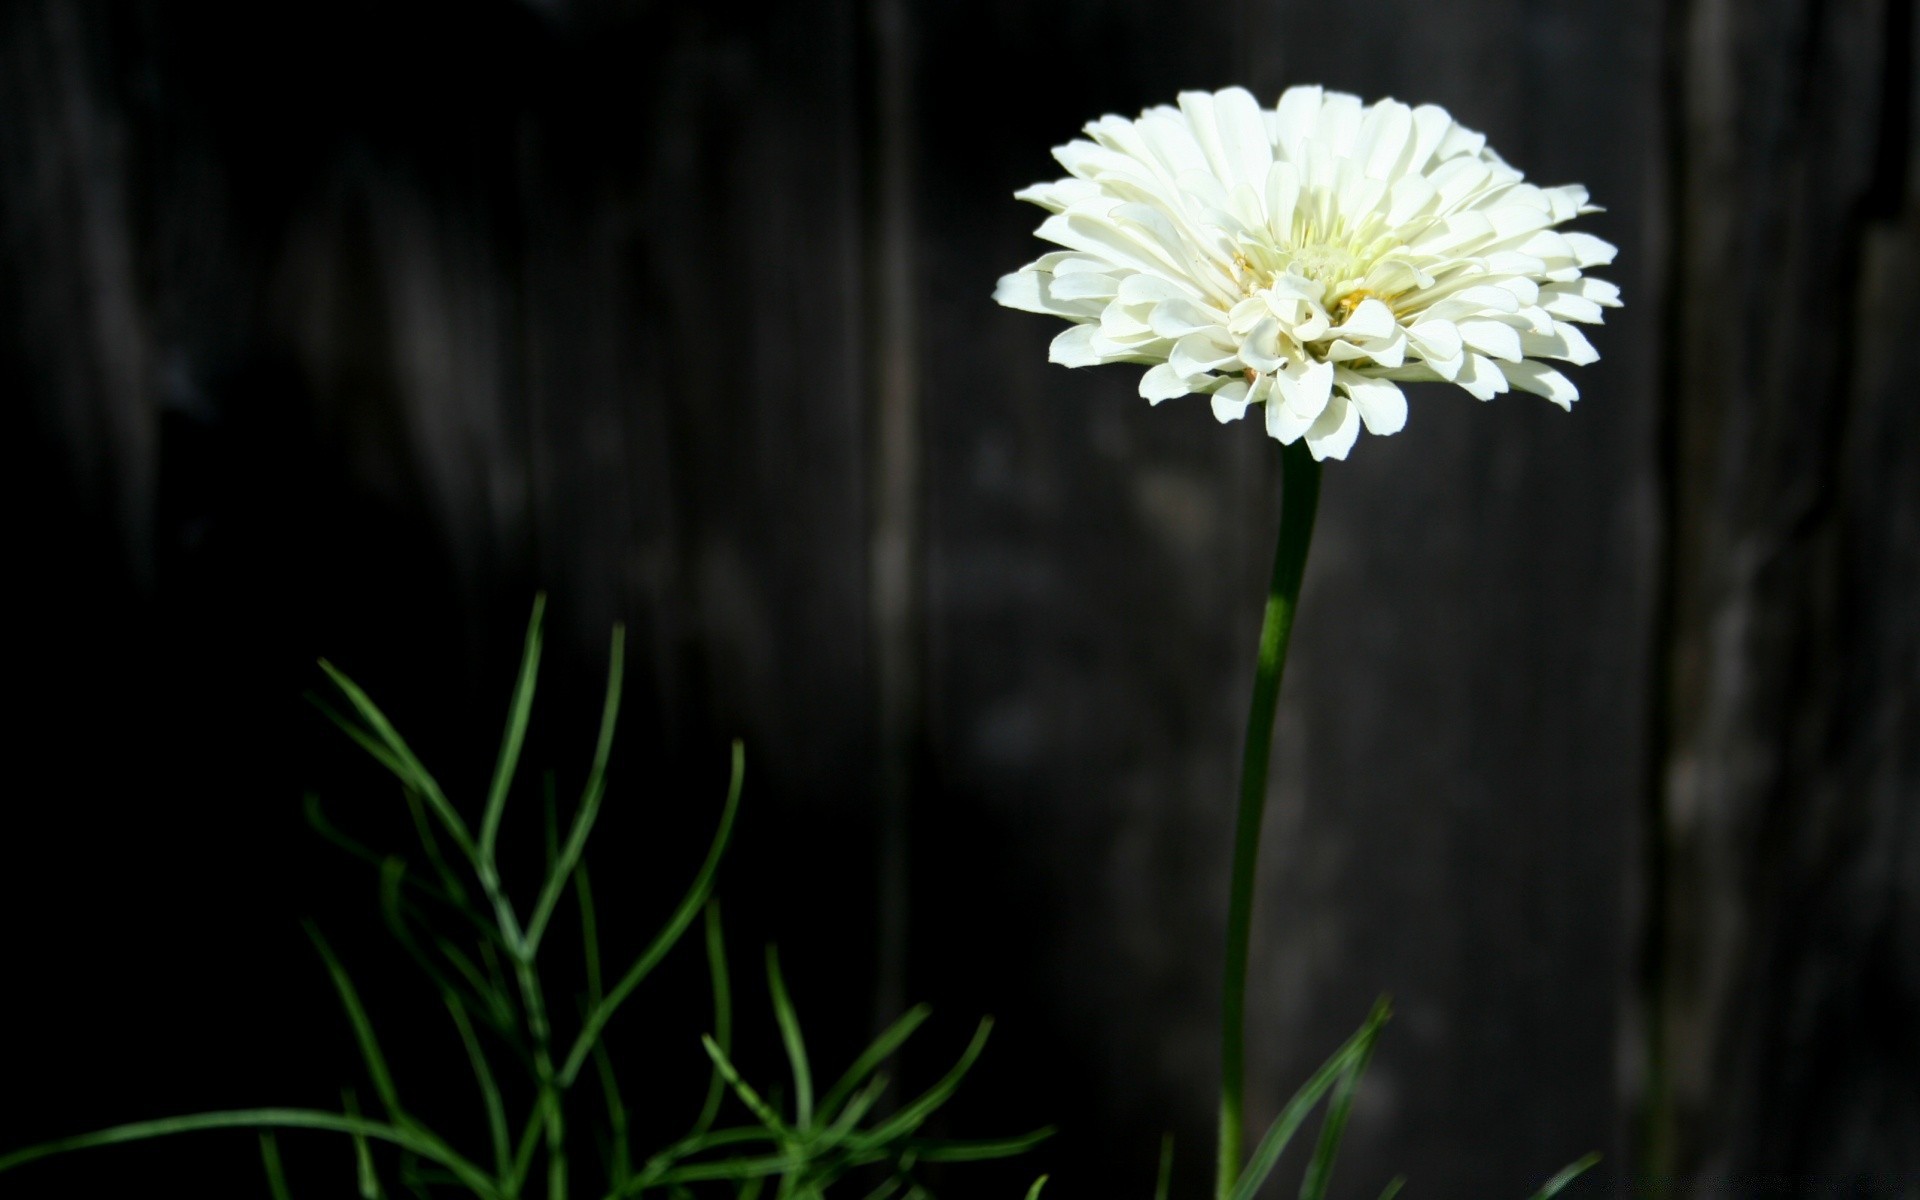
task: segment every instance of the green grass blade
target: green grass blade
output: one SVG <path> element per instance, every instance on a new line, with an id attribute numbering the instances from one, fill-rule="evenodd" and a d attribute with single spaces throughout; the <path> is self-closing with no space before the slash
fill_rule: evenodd
<path id="1" fill-rule="evenodd" d="M 820 1107 L 824 1116 L 831 1118 L 839 1105 L 846 1099 L 868 1074 L 874 1071 L 904 1043 L 931 1014 L 930 1006 L 922 1004 L 915 1006 L 896 1021 L 868 1046 L 821 1100 Z"/>
<path id="2" fill-rule="evenodd" d="M 777 950 L 771 944 L 766 951 L 766 965 L 770 992 L 784 1048 L 789 1061 L 795 1087 L 795 1126 L 803 1131 L 811 1128 L 813 1115 L 813 1082 L 797 1014 L 792 1005 L 778 962 Z"/>
<path id="3" fill-rule="evenodd" d="M 448 1168 L 474 1193 L 489 1200 L 498 1199 L 499 1191 L 484 1174 L 452 1152 L 436 1138 L 419 1130 L 404 1128 L 389 1123 L 317 1110 L 265 1108 L 212 1112 L 127 1124 L 29 1147 L 0 1156 L 0 1173 L 57 1154 L 111 1145 L 142 1141 L 191 1132 L 224 1129 L 317 1129 L 361 1136 L 394 1144 Z"/>
<path id="4" fill-rule="evenodd" d="M 357 1191 L 362 1200 L 383 1200 L 383 1195 L 366 1137 L 358 1132 L 349 1132 L 355 1156 Z M 350 1089 L 342 1093 L 343 1108 L 350 1117 L 360 1116 L 355 1096 Z"/>
<path id="5" fill-rule="evenodd" d="M 263 1133 L 259 1137 L 260 1152 L 272 1200 L 292 1200 L 290 1195 L 278 1149 L 276 1139 L 270 1134 Z"/>
<path id="6" fill-rule="evenodd" d="M 1550 1200 L 1582 1174 L 1601 1161 L 1601 1155 L 1597 1153 L 1590 1153 L 1564 1168 L 1545 1183 L 1531 1200 Z"/>
<path id="7" fill-rule="evenodd" d="M 1170 1188 L 1174 1146 L 1174 1138 L 1172 1132 L 1163 1134 L 1160 1156 L 1156 1175 L 1155 1200 L 1168 1200 Z"/>
<path id="8" fill-rule="evenodd" d="M 351 980 L 316 927 L 309 923 L 304 923 L 308 934 L 323 959 L 351 1023 L 364 1061 L 375 1089 L 390 1119 L 403 1126 L 411 1125 L 398 1099 L 396 1090 L 370 1021 Z"/>
<path id="9" fill-rule="evenodd" d="M 704 910 L 705 941 L 713 1002 L 713 1037 L 724 1053 L 732 1054 L 732 1013 L 730 979 L 726 957 L 720 905 L 718 899 L 709 899 Z M 716 1117 L 725 1092 L 725 1081 L 716 1066 L 710 1076 L 707 1094 L 693 1129 L 693 1135 L 697 1136 L 709 1128 Z"/>
<path id="10" fill-rule="evenodd" d="M 914 1144 L 913 1149 L 919 1161 L 934 1162 L 958 1162 L 979 1161 L 1017 1156 L 1029 1151 L 1057 1133 L 1054 1127 L 1048 1126 L 1017 1136 L 996 1139 L 928 1141 Z"/>
<path id="11" fill-rule="evenodd" d="M 1393 1200 L 1405 1186 L 1406 1180 L 1405 1176 L 1395 1176 L 1383 1190 L 1379 1200 Z"/>
<path id="12" fill-rule="evenodd" d="M 411 820 L 426 856 L 441 881 L 451 905 L 474 924 L 485 926 L 487 922 L 469 906 L 467 893 L 459 878 L 446 861 L 420 798 L 413 789 L 404 789 L 404 798 Z"/>
<path id="13" fill-rule="evenodd" d="M 542 623 L 546 600 L 545 592 L 538 592 L 535 597 L 525 639 L 520 669 L 510 702 L 508 717 L 491 781 L 479 839 L 479 853 L 484 861 L 492 861 L 511 783 L 516 772 L 531 712 L 542 649 Z"/>
<path id="14" fill-rule="evenodd" d="M 449 989 L 443 989 L 443 1000 L 455 1025 L 470 1062 L 484 1104 L 497 1177 L 506 1178 L 511 1170 L 511 1146 L 503 1098 L 483 1048 L 465 1011 L 464 1003 L 457 993 Z"/>
<path id="15" fill-rule="evenodd" d="M 477 861 L 471 834 L 432 776 L 420 762 L 371 698 L 348 677 L 323 658 L 319 665 L 345 696 L 385 750 L 386 756 L 375 755 L 427 801 L 451 837 L 470 861 Z M 355 729 L 350 724 L 345 727 L 351 735 Z M 356 734 L 354 740 L 368 744 Z"/>
<path id="16" fill-rule="evenodd" d="M 849 1139 L 850 1143 L 865 1147 L 883 1145 L 912 1132 L 949 1099 L 981 1053 L 990 1035 L 993 1024 L 991 1017 L 982 1019 L 973 1037 L 959 1060 L 938 1082 L 883 1123 L 857 1139 Z"/>
<path id="17" fill-rule="evenodd" d="M 1047 1175 L 1040 1175 L 1035 1181 L 1026 1194 L 1025 1200 L 1038 1200 L 1049 1178 Z"/>
<path id="18" fill-rule="evenodd" d="M 706 857 L 690 889 L 665 926 L 602 1001 L 592 1009 L 575 1041 L 557 1078 L 562 1089 L 571 1085 L 602 1029 L 623 1002 L 677 942 L 706 901 L 737 814 L 744 776 L 743 745 L 737 740 L 732 745 L 730 785 L 720 822 Z"/>
<path id="19" fill-rule="evenodd" d="M 610 756 L 621 700 L 624 673 L 625 643 L 624 626 L 616 624 L 613 631 L 607 682 L 595 754 L 577 813 L 557 863 L 552 866 L 525 936 L 530 947 L 537 946 L 565 888 L 570 875 L 580 861 L 587 840 L 596 821 L 604 792 L 606 768 Z"/>
<path id="20" fill-rule="evenodd" d="M 1377 1032 L 1386 1015 L 1382 1006 L 1377 1005 L 1368 1020 L 1295 1094 L 1266 1132 L 1231 1193 L 1231 1200 L 1251 1200 L 1273 1170 L 1291 1138 L 1305 1118 L 1341 1075 L 1348 1070 Z"/>
<path id="21" fill-rule="evenodd" d="M 1333 1090 L 1317 1147 L 1302 1184 L 1300 1200 L 1324 1200 L 1357 1088 L 1366 1070 L 1376 1043 L 1378 1032 L 1390 1009 L 1388 998 L 1382 997 L 1376 1004 L 1365 1028 L 1372 1031 L 1363 1044 L 1351 1067 L 1340 1078 Z"/>
<path id="22" fill-rule="evenodd" d="M 711 1061 L 732 1090 L 763 1125 L 784 1140 L 794 1140 L 794 1132 L 775 1109 L 770 1105 L 749 1085 L 740 1076 L 728 1057 L 710 1036 L 702 1035 L 702 1044 Z"/>

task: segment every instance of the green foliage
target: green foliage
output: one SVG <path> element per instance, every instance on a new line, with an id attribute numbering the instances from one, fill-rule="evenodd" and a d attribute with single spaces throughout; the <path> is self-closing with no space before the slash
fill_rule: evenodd
<path id="1" fill-rule="evenodd" d="M 717 1195 L 778 1200 L 823 1200 L 830 1185 L 857 1181 L 871 1200 L 930 1196 L 915 1174 L 919 1164 L 1004 1157 L 1028 1150 L 1051 1130 L 995 1141 L 953 1141 L 922 1136 L 925 1123 L 950 1098 L 984 1046 L 991 1023 L 984 1021 L 956 1064 L 925 1093 L 883 1112 L 888 1080 L 881 1068 L 928 1016 L 915 1007 L 877 1038 L 819 1098 L 797 1012 L 771 948 L 765 964 L 774 1020 L 789 1064 L 791 1103 L 786 1107 L 747 1081 L 732 1059 L 733 995 L 714 883 L 738 813 L 744 778 L 743 747 L 734 742 L 728 789 L 710 846 L 684 895 L 640 954 L 615 976 L 605 974 L 584 851 L 600 810 L 621 696 L 624 634 L 616 626 L 595 754 L 563 840 L 550 779 L 547 790 L 547 864 L 531 908 L 519 906 L 503 884 L 495 853 L 530 721 L 541 653 L 544 598 L 537 598 L 477 833 L 370 696 L 328 662 L 320 665 L 346 703 L 344 713 L 318 701 L 329 717 L 401 782 L 428 872 L 376 854 L 333 827 L 310 797 L 308 817 L 321 836 L 380 869 L 381 910 L 393 934 L 435 987 L 466 1055 L 486 1118 L 487 1147 L 477 1156 L 456 1147 L 407 1110 L 369 1012 L 343 963 L 317 929 L 308 928 L 352 1028 L 380 1115 L 364 1116 L 348 1091 L 340 1111 L 270 1108 L 213 1112 L 124 1125 L 0 1155 L 0 1172 L 62 1152 L 211 1129 L 255 1128 L 270 1192 L 276 1200 L 293 1200 L 274 1130 L 314 1129 L 343 1134 L 351 1141 L 357 1191 L 368 1200 L 387 1196 L 390 1181 L 417 1198 L 457 1193 L 493 1200 L 567 1197 L 579 1130 L 568 1123 L 590 1109 L 588 1144 L 601 1148 L 602 1200 L 649 1196 L 675 1200 Z M 653 1150 L 638 1151 L 605 1033 L 616 1015 L 702 915 L 712 994 L 712 1032 L 700 1039 L 711 1062 L 710 1080 L 688 1133 Z M 543 940 L 569 891 L 578 909 L 587 987 L 571 1037 L 559 1034 L 547 999 L 554 972 L 538 958 Z M 496 1064 L 510 1062 L 528 1099 L 516 1124 Z M 575 1090 L 589 1062 L 597 1085 L 597 1103 Z M 399 1148 L 398 1168 L 383 1170 L 374 1143 Z"/>

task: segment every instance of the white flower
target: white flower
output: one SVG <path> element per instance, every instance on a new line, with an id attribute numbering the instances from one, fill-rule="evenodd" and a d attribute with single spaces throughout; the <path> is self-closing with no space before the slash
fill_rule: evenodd
<path id="1" fill-rule="evenodd" d="M 1363 423 L 1374 435 L 1397 432 L 1407 416 L 1399 381 L 1445 380 L 1484 400 L 1513 386 L 1570 408 L 1578 390 L 1548 359 L 1584 365 L 1598 356 L 1575 323 L 1602 321 L 1602 307 L 1619 305 L 1618 288 L 1581 272 L 1612 261 L 1616 248 L 1593 236 L 1554 228 L 1594 209 L 1583 186 L 1537 188 L 1443 110 L 1295 86 L 1267 111 L 1244 89 L 1188 93 L 1133 120 L 1105 115 L 1053 154 L 1071 176 L 1016 193 L 1052 212 L 1037 235 L 1063 247 L 1000 279 L 994 297 L 1006 306 L 1065 317 L 1075 324 L 1052 342 L 1050 360 L 1071 367 L 1114 362 L 1148 363 L 1139 392 L 1152 403 L 1191 393 L 1211 393 L 1214 413 L 1224 423 L 1263 403 L 1269 435 L 1286 444 L 1304 436 L 1316 459 L 1346 457 Z"/>

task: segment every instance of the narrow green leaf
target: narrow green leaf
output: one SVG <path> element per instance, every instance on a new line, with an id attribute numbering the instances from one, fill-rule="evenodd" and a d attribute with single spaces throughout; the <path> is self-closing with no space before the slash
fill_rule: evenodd
<path id="1" fill-rule="evenodd" d="M 718 828 L 707 855 L 687 894 L 659 933 L 606 997 L 591 1011 L 575 1041 L 557 1078 L 560 1088 L 571 1086 L 600 1032 L 629 995 L 677 942 L 707 899 L 737 813 L 744 775 L 743 745 L 736 739 L 733 745 L 729 789 Z"/>
<path id="2" fill-rule="evenodd" d="M 411 789 L 404 789 L 404 798 L 414 828 L 429 862 L 439 877 L 453 907 L 476 924 L 486 926 L 486 921 L 471 909 L 465 887 L 446 861 L 418 794 Z"/>
<path id="3" fill-rule="evenodd" d="M 732 1021 L 730 981 L 726 957 L 719 900 L 711 898 L 704 907 L 705 942 L 713 1001 L 714 1039 L 726 1054 L 732 1053 Z M 716 1066 L 710 1076 L 707 1093 L 693 1130 L 695 1136 L 708 1129 L 717 1115 L 725 1090 L 724 1080 Z"/>
<path id="4" fill-rule="evenodd" d="M 771 996 L 777 1022 L 794 1080 L 796 1109 L 795 1126 L 801 1130 L 811 1129 L 813 1114 L 813 1083 L 797 1014 L 793 1007 L 779 967 L 776 949 L 769 944 L 766 951 L 766 966 Z"/>
<path id="5" fill-rule="evenodd" d="M 835 1118 L 830 1126 L 817 1135 L 815 1145 L 826 1150 L 835 1147 L 856 1128 L 859 1122 L 873 1107 L 884 1093 L 889 1084 L 889 1079 L 883 1072 L 872 1077 L 866 1086 L 854 1095 Z"/>
<path id="6" fill-rule="evenodd" d="M 277 1147 L 277 1141 L 271 1134 L 263 1133 L 259 1137 L 260 1151 L 271 1195 L 272 1200 L 292 1200 Z"/>
<path id="7" fill-rule="evenodd" d="M 1390 1181 L 1380 1196 L 1380 1200 L 1394 1200 L 1406 1183 L 1406 1177 L 1398 1176 Z"/>
<path id="8" fill-rule="evenodd" d="M 517 767 L 531 711 L 542 647 L 541 627 L 546 601 L 545 592 L 538 592 L 535 597 L 525 639 L 520 669 L 510 703 L 507 722 L 491 782 L 479 840 L 479 853 L 483 861 L 492 862 L 506 802 Z"/>
<path id="9" fill-rule="evenodd" d="M 850 1144 L 868 1146 L 884 1144 L 912 1132 L 949 1099 L 982 1051 L 991 1032 L 993 1023 L 991 1017 L 982 1019 L 974 1036 L 958 1061 L 937 1083 L 886 1121 L 858 1139 L 850 1139 Z"/>
<path id="10" fill-rule="evenodd" d="M 1366 1027 L 1374 1032 L 1366 1039 L 1349 1069 L 1342 1074 L 1332 1093 L 1318 1144 L 1303 1181 L 1300 1193 L 1302 1200 L 1324 1200 L 1357 1088 L 1366 1070 L 1376 1043 L 1378 1031 L 1390 1010 L 1388 998 L 1381 997 L 1370 1016 Z"/>
<path id="11" fill-rule="evenodd" d="M 1231 1193 L 1231 1200 L 1251 1200 L 1274 1168 L 1294 1133 L 1312 1109 L 1369 1044 L 1386 1016 L 1381 1006 L 1377 1006 L 1367 1021 L 1295 1094 L 1266 1132 Z"/>
<path id="12" fill-rule="evenodd" d="M 1174 1138 L 1171 1132 L 1163 1134 L 1154 1195 L 1155 1200 L 1167 1200 L 1169 1194 L 1174 1150 Z"/>
<path id="13" fill-rule="evenodd" d="M 1548 1180 L 1534 1196 L 1531 1200 L 1549 1200 L 1569 1185 L 1572 1181 L 1598 1163 L 1602 1159 L 1599 1153 L 1590 1153 L 1564 1168 Z"/>
<path id="14" fill-rule="evenodd" d="M 1025 1134 L 1006 1138 L 973 1140 L 944 1140 L 915 1143 L 913 1148 L 919 1160 L 930 1162 L 953 1162 L 978 1161 L 1016 1156 L 1027 1152 L 1054 1135 L 1058 1131 L 1049 1125 Z"/>
<path id="15" fill-rule="evenodd" d="M 537 947 L 572 872 L 580 860 L 587 840 L 597 819 L 604 791 L 606 770 L 616 728 L 623 684 L 625 635 L 624 626 L 616 624 L 613 631 L 607 682 L 595 754 L 578 810 L 558 862 L 552 866 L 533 914 L 527 926 L 526 939 L 529 947 Z"/>
<path id="16" fill-rule="evenodd" d="M 349 977 L 316 927 L 307 921 L 304 927 L 324 961 L 352 1025 L 364 1061 L 376 1091 L 390 1119 L 404 1127 L 411 1124 L 399 1102 L 393 1082 L 369 1019 Z"/>
<path id="17" fill-rule="evenodd" d="M 505 1178 L 511 1172 L 511 1146 L 503 1099 L 485 1053 L 467 1016 L 463 1000 L 452 989 L 443 989 L 442 997 L 466 1051 L 484 1104 L 497 1177 Z"/>
<path id="18" fill-rule="evenodd" d="M 728 1057 L 710 1036 L 702 1035 L 702 1045 L 710 1059 L 734 1092 L 754 1115 L 768 1128 L 784 1139 L 794 1139 L 794 1133 L 775 1109 L 742 1079 Z"/>
<path id="19" fill-rule="evenodd" d="M 422 795 L 457 845 L 470 861 L 477 861 L 471 834 L 438 785 L 371 698 L 348 677 L 323 658 L 319 665 L 350 702 L 388 753 L 385 757 L 375 754 L 388 768 Z M 366 741 L 355 735 L 355 739 L 367 745 Z"/>
<path id="20" fill-rule="evenodd" d="M 838 1106 L 866 1076 L 875 1070 L 903 1044 L 931 1014 L 931 1008 L 922 1003 L 908 1010 L 871 1043 L 825 1095 L 820 1102 L 821 1112 L 830 1119 Z"/>
<path id="21" fill-rule="evenodd" d="M 1050 1180 L 1048 1175 L 1040 1175 L 1035 1181 L 1026 1194 L 1025 1200 L 1038 1200 L 1046 1183 Z"/>
<path id="22" fill-rule="evenodd" d="M 432 1135 L 384 1122 L 315 1110 L 268 1108 L 211 1112 L 122 1125 L 21 1149 L 0 1157 L 0 1173 L 48 1156 L 103 1146 L 129 1143 L 190 1132 L 234 1128 L 269 1129 L 317 1129 L 352 1134 L 392 1143 L 446 1167 L 460 1178 L 463 1185 L 488 1200 L 497 1200 L 500 1192 L 482 1172 L 462 1159 Z"/>
<path id="23" fill-rule="evenodd" d="M 357 1131 L 350 1131 L 350 1136 L 355 1156 L 357 1190 L 362 1200 L 383 1200 L 382 1190 L 374 1166 L 370 1149 L 366 1137 Z M 350 1089 L 342 1093 L 343 1108 L 350 1117 L 360 1117 L 355 1096 Z"/>

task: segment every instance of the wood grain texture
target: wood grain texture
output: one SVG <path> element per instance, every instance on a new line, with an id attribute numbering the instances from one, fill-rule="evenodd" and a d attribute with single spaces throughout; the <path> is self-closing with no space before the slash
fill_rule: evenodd
<path id="1" fill-rule="evenodd" d="M 1746 1179 L 1914 1178 L 1920 1121 L 1920 699 L 1920 427 L 1904 356 L 1918 331 L 1912 0 L 1375 3 L 1355 12 L 1280 0 L 795 0 L 738 7 L 643 0 L 178 7 L 151 0 L 26 0 L 0 8 L 0 379 L 13 406 L 3 457 L 22 496 L 21 575 L 37 595 L 23 688 L 43 698 L 20 740 L 78 781 L 1 819 L 0 905 L 22 921 L 11 1077 L 121 1080 L 105 1100 L 82 1082 L 0 1122 L 32 1135 L 304 1087 L 327 1103 L 345 1047 L 318 1036 L 207 1068 L 200 1049 L 334 1026 L 289 930 L 315 903 L 340 922 L 368 900 L 299 829 L 298 789 L 358 780 L 299 707 L 320 652 L 365 677 L 457 785 L 476 782 L 531 590 L 554 595 L 548 712 L 532 757 L 565 768 L 583 752 L 608 624 L 629 623 L 631 691 L 603 839 L 607 912 L 653 912 L 710 822 L 719 749 L 744 735 L 751 775 L 741 843 L 723 884 L 743 964 L 776 938 L 817 1048 L 831 1059 L 903 996 L 941 1010 L 906 1076 L 923 1077 L 983 1010 L 1000 1029 L 948 1132 L 985 1135 L 1059 1121 L 1062 1136 L 1028 1163 L 974 1176 L 979 1194 L 1018 1194 L 1041 1168 L 1061 1195 L 1147 1195 L 1162 1130 L 1178 1135 L 1175 1196 L 1205 1195 L 1234 772 L 1278 501 L 1277 450 L 1253 425 L 1220 428 L 1200 402 L 1142 403 L 1134 370 L 1049 367 L 1047 320 L 992 305 L 994 279 L 1042 251 L 1014 189 L 1059 173 L 1047 152 L 1090 118 L 1237 81 L 1268 100 L 1298 81 L 1446 106 L 1536 181 L 1589 185 L 1625 291 L 1570 417 L 1533 398 L 1415 390 L 1408 429 L 1330 467 L 1282 708 L 1250 993 L 1253 1117 L 1265 1118 L 1385 990 L 1397 1001 L 1335 1191 L 1371 1195 L 1398 1171 L 1420 1196 L 1516 1195 L 1587 1149 L 1609 1150 L 1611 1181 L 1687 1196 Z M 98 1162 L 97 1191 L 220 1155 L 196 1146 Z M 128 970 L 192 981 L 131 1020 L 112 1003 Z"/>
<path id="2" fill-rule="evenodd" d="M 1913 15 L 1908 3 L 1727 5 L 1710 1 L 1682 6 L 1677 15 L 1674 261 L 1671 438 L 1670 632 L 1655 1001 L 1655 1150 L 1662 1171 L 1704 1179 L 1770 1173 L 1805 1179 L 1914 1179 L 1920 1106 L 1911 1015 L 1920 999 L 1914 883 L 1920 860 L 1914 829 L 1916 692 L 1914 514 L 1920 483 L 1912 387 L 1889 360 L 1920 326 L 1903 274 L 1913 257 Z"/>

